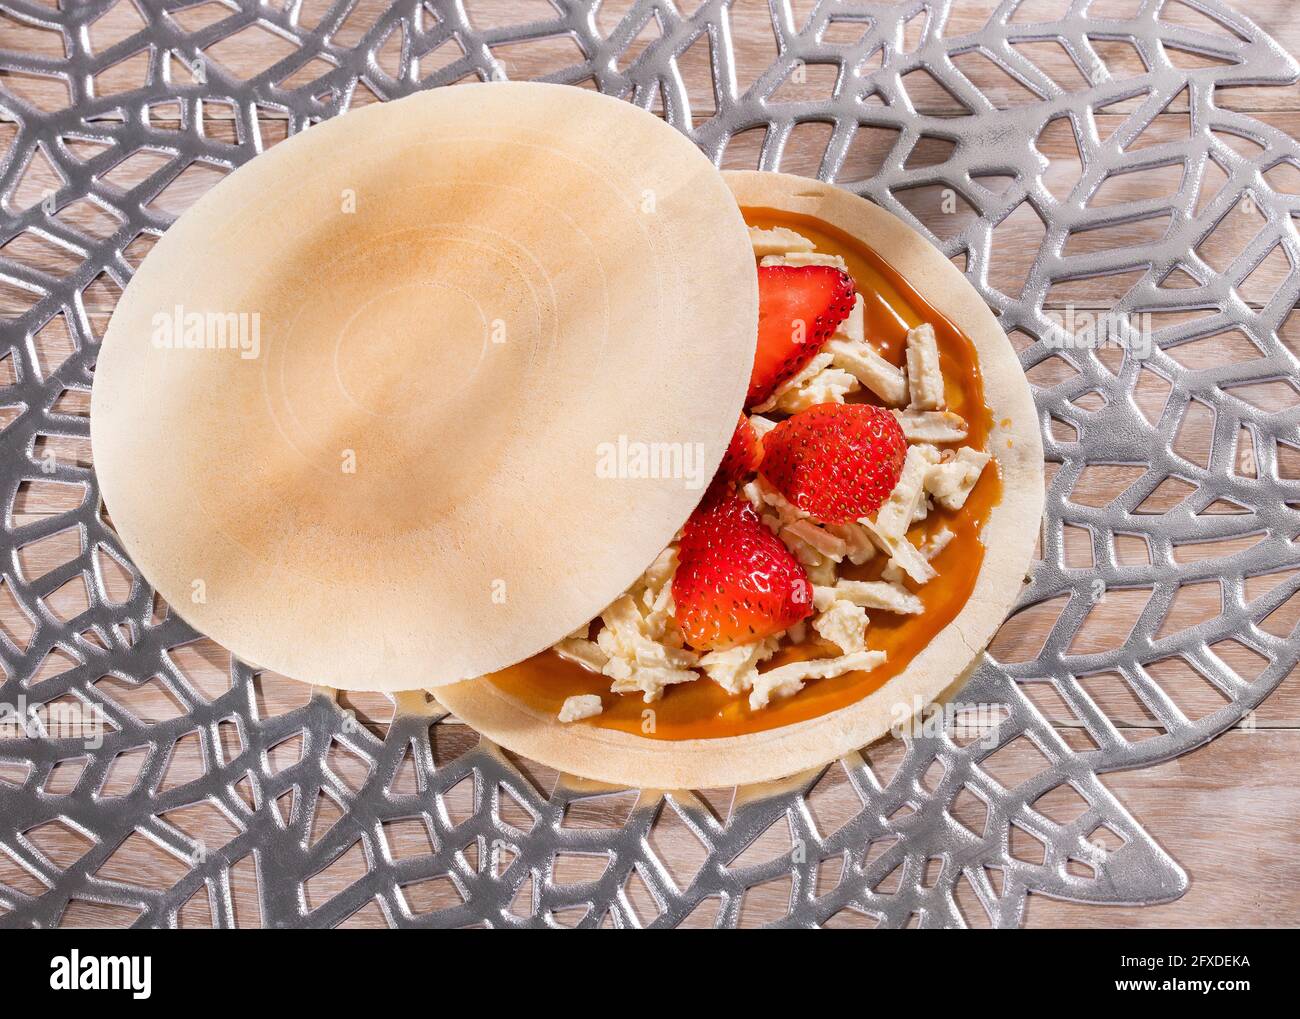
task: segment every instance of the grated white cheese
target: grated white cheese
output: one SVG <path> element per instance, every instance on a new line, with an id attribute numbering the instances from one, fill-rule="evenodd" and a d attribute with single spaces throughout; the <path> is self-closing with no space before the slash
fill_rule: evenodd
<path id="1" fill-rule="evenodd" d="M 934 447 L 924 444 L 915 444 L 908 447 L 899 480 L 889 496 L 877 512 L 874 523 L 876 531 L 892 543 L 905 539 L 906 533 L 911 526 L 924 497 L 924 487 L 930 468 L 939 462 L 940 454 Z"/>
<path id="2" fill-rule="evenodd" d="M 861 565 L 871 560 L 876 555 L 876 548 L 872 541 L 869 533 L 859 524 L 854 521 L 837 525 L 827 525 L 827 530 L 845 542 L 846 556 L 853 565 Z"/>
<path id="3" fill-rule="evenodd" d="M 752 688 L 754 678 L 758 675 L 757 665 L 771 657 L 779 647 L 780 635 L 774 635 L 754 643 L 740 645 L 724 650 L 710 652 L 700 659 L 700 666 L 708 677 L 732 694 L 739 694 Z"/>
<path id="4" fill-rule="evenodd" d="M 861 384 L 887 404 L 901 407 L 908 399 L 907 383 L 903 372 L 880 355 L 866 343 L 852 344 L 842 340 L 831 340 L 825 349 L 831 353 L 834 367 L 850 374 Z"/>
<path id="5" fill-rule="evenodd" d="M 698 655 L 684 647 L 672 645 L 651 637 L 647 620 L 643 617 L 631 595 L 623 594 L 602 613 L 603 628 L 598 635 L 597 644 L 610 657 L 600 671 L 614 680 L 611 689 L 617 693 L 641 692 L 647 703 L 659 699 L 667 686 L 695 680 L 699 675 L 692 669 L 698 662 Z"/>
<path id="6" fill-rule="evenodd" d="M 924 584 L 935 578 L 938 574 L 921 553 L 905 536 L 894 547 L 890 560 L 890 564 L 917 583 Z M 902 580 L 900 575 L 897 579 Z"/>
<path id="7" fill-rule="evenodd" d="M 931 465 L 925 477 L 925 487 L 940 505 L 950 510 L 961 509 L 991 457 L 989 453 L 962 446 L 951 460 Z"/>
<path id="8" fill-rule="evenodd" d="M 868 671 L 877 667 L 886 660 L 886 653 L 879 651 L 861 651 L 835 658 L 795 662 L 761 673 L 755 678 L 749 701 L 752 711 L 767 707 L 772 697 L 786 697 L 798 692 L 803 687 L 806 680 L 818 678 L 832 678 L 851 671 Z"/>
<path id="9" fill-rule="evenodd" d="M 609 660 L 609 655 L 597 644 L 583 637 L 568 637 L 552 647 L 561 657 L 574 662 L 594 672 L 601 672 Z"/>
<path id="10" fill-rule="evenodd" d="M 792 528 L 784 527 L 776 531 L 777 535 L 791 553 L 793 553 L 805 570 L 809 572 L 823 568 L 826 564 L 830 563 L 833 569 L 833 562 L 825 557 L 806 541 Z M 779 527 L 779 522 L 774 525 Z"/>
<path id="11" fill-rule="evenodd" d="M 787 525 L 782 530 L 783 537 L 788 531 L 821 554 L 837 563 L 842 561 L 847 552 L 847 546 L 844 540 L 819 526 L 809 519 L 799 519 Z"/>
<path id="12" fill-rule="evenodd" d="M 881 610 L 901 614 L 919 614 L 925 609 L 921 599 L 900 584 L 881 581 L 859 581 L 839 579 L 833 587 L 814 587 L 814 605 L 820 609 L 839 601 L 847 601 L 866 609 Z"/>
<path id="13" fill-rule="evenodd" d="M 600 696 L 592 694 L 569 696 L 563 703 L 557 717 L 560 722 L 567 723 L 595 716 L 601 714 L 603 710 L 603 706 Z"/>
<path id="14" fill-rule="evenodd" d="M 854 303 L 845 319 L 838 324 L 832 335 L 832 340 L 854 345 L 866 343 L 865 330 L 865 302 L 862 294 L 855 294 Z"/>
<path id="15" fill-rule="evenodd" d="M 847 262 L 839 255 L 811 252 L 797 251 L 786 254 L 775 254 L 762 257 L 760 265 L 764 267 L 787 265 L 794 266 L 823 265 L 835 267 L 847 272 Z"/>
<path id="16" fill-rule="evenodd" d="M 783 389 L 775 398 L 775 409 L 783 413 L 794 414 L 820 404 L 831 403 L 845 403 L 845 395 L 860 389 L 858 379 L 848 372 L 837 368 L 824 368 L 797 386 Z"/>
<path id="17" fill-rule="evenodd" d="M 963 441 L 968 435 L 968 424 L 960 415 L 946 411 L 924 411 L 911 409 L 899 410 L 892 410 L 908 442 L 942 443 Z"/>
<path id="18" fill-rule="evenodd" d="M 810 583 L 814 585 L 819 584 L 833 583 L 837 575 L 836 564 L 832 560 L 823 557 L 821 562 L 804 566 Z"/>
<path id="19" fill-rule="evenodd" d="M 899 580 L 904 573 L 918 584 L 923 584 L 937 576 L 936 572 L 905 535 L 899 539 L 890 539 L 881 534 L 870 520 L 863 518 L 859 522 L 871 535 L 878 548 L 891 558 L 881 575 L 891 582 Z"/>
<path id="20" fill-rule="evenodd" d="M 675 625 L 671 583 L 678 564 L 678 551 L 676 545 L 670 545 L 656 559 L 629 591 L 642 608 L 646 634 L 653 640 L 679 647 L 684 643 Z"/>
<path id="21" fill-rule="evenodd" d="M 831 354 L 833 366 L 852 374 L 858 381 L 888 404 L 900 406 L 907 402 L 908 394 L 906 380 L 902 371 L 879 354 L 867 341 L 865 335 L 865 306 L 863 297 L 858 294 L 849 315 L 837 327 L 825 350 Z"/>
<path id="22" fill-rule="evenodd" d="M 819 372 L 830 365 L 832 360 L 831 355 L 824 352 L 819 352 L 797 373 L 777 388 L 769 399 L 755 406 L 753 410 L 757 413 L 765 413 L 776 408 L 777 401 L 783 394 L 804 384 Z"/>
<path id="23" fill-rule="evenodd" d="M 908 330 L 907 337 L 906 359 L 911 408 L 921 410 L 942 410 L 945 406 L 944 380 L 941 370 L 937 343 L 933 328 L 928 322 Z"/>
<path id="24" fill-rule="evenodd" d="M 777 226 L 769 229 L 749 227 L 749 235 L 755 256 L 759 258 L 797 252 L 812 252 L 816 247 L 811 240 L 786 227 Z"/>
<path id="25" fill-rule="evenodd" d="M 641 666 L 641 665 L 628 666 L 620 660 L 612 660 L 610 666 L 618 662 L 619 667 L 617 671 L 624 674 L 616 674 L 607 667 L 604 673 L 612 678 L 611 692 L 622 694 L 641 693 L 646 704 L 659 700 L 668 686 L 694 681 L 699 678 L 699 674 L 692 670 Z"/>
<path id="26" fill-rule="evenodd" d="M 835 600 L 817 616 L 813 623 L 814 629 L 825 639 L 837 645 L 845 655 L 865 649 L 865 630 L 869 622 L 865 611 L 859 606 L 848 600 Z"/>
<path id="27" fill-rule="evenodd" d="M 765 505 L 775 510 L 783 527 L 796 520 L 809 518 L 809 514 L 788 501 L 761 473 L 755 481 L 760 495 Z"/>
<path id="28" fill-rule="evenodd" d="M 942 527 L 931 535 L 923 544 L 921 551 L 927 560 L 932 560 L 942 552 L 955 537 L 955 533 L 946 527 Z"/>

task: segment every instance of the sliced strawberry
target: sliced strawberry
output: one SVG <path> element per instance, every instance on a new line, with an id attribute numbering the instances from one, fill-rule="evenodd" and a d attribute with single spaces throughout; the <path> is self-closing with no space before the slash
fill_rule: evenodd
<path id="1" fill-rule="evenodd" d="M 742 413 L 714 480 L 727 484 L 736 482 L 758 469 L 762 458 L 762 446 L 757 434 L 746 416 Z"/>
<path id="2" fill-rule="evenodd" d="M 747 408 L 761 403 L 770 397 L 777 387 L 800 371 L 816 354 L 832 335 L 837 325 L 846 318 L 854 306 L 856 291 L 853 279 L 833 266 L 761 266 L 758 270 L 759 312 L 757 349 L 746 403 Z"/>
<path id="3" fill-rule="evenodd" d="M 836 525 L 876 513 L 898 482 L 906 454 L 906 441 L 896 418 L 887 411 L 871 405 L 821 404 L 803 411 L 778 424 L 764 438 L 763 475 L 790 502 L 821 522 Z"/>
<path id="4" fill-rule="evenodd" d="M 783 543 L 762 524 L 747 500 L 733 494 L 719 494 L 703 503 L 687 522 L 679 549 L 679 563 L 672 585 L 676 621 L 687 643 L 695 649 L 721 649 L 762 639 L 786 629 L 811 613 L 811 589 L 805 570 Z"/>

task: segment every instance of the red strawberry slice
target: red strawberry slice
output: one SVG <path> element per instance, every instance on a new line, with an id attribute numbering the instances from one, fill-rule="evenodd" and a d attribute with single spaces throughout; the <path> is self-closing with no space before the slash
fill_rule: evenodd
<path id="1" fill-rule="evenodd" d="M 811 588 L 804 568 L 779 539 L 762 524 L 747 500 L 732 494 L 718 494 L 704 501 L 687 522 L 679 549 L 679 564 L 672 583 L 676 621 L 687 643 L 698 650 L 721 649 L 758 640 L 784 630 L 812 613 Z"/>
<path id="2" fill-rule="evenodd" d="M 836 525 L 876 513 L 898 482 L 906 454 L 906 440 L 896 419 L 887 411 L 871 405 L 821 404 L 803 411 L 778 424 L 764 438 L 763 475 L 790 502 L 821 522 Z"/>
<path id="3" fill-rule="evenodd" d="M 854 282 L 847 274 L 832 266 L 771 266 L 758 268 L 759 312 L 757 349 L 746 403 L 747 407 L 762 403 L 783 383 L 796 374 L 814 357 L 853 308 L 856 292 Z"/>
<path id="4" fill-rule="evenodd" d="M 762 458 L 762 446 L 757 434 L 746 416 L 742 413 L 715 478 L 716 481 L 728 484 L 737 482 L 758 469 Z"/>

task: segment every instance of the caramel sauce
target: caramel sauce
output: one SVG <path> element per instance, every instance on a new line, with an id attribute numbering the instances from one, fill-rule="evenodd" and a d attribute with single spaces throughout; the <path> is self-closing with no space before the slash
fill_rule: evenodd
<path id="1" fill-rule="evenodd" d="M 799 693 L 753 712 L 746 697 L 732 695 L 707 678 L 667 688 L 661 700 L 647 706 L 639 695 L 611 694 L 610 680 L 548 651 L 486 678 L 506 693 L 553 717 L 569 695 L 599 694 L 604 713 L 580 723 L 668 740 L 724 737 L 769 730 L 825 714 L 861 700 L 900 673 L 961 610 L 973 590 L 985 553 L 979 534 L 1002 493 L 995 460 L 985 470 L 961 510 L 955 512 L 936 507 L 908 533 L 917 545 L 946 526 L 955 536 L 932 563 L 939 575 L 924 586 L 904 581 L 926 606 L 919 616 L 872 611 L 866 633 L 866 648 L 887 652 L 887 662 L 871 671 L 809 681 Z M 977 356 L 971 340 L 927 303 L 884 259 L 862 242 L 824 223 L 767 209 L 743 209 L 747 224 L 758 227 L 788 226 L 814 241 L 818 251 L 842 255 L 865 301 L 865 335 L 879 353 L 896 365 L 904 363 L 906 330 L 925 321 L 934 326 L 945 381 L 947 408 L 965 419 L 970 429 L 966 441 L 946 445 L 987 449 L 994 424 L 985 403 Z M 824 640 L 809 625 L 804 643 L 783 646 L 760 671 L 803 659 L 839 656 L 839 647 Z M 878 580 L 888 559 L 881 554 L 859 567 L 843 563 L 839 574 L 849 579 Z M 848 398 L 852 402 L 880 402 L 864 389 Z M 643 711 L 654 708 L 654 731 L 643 730 Z"/>

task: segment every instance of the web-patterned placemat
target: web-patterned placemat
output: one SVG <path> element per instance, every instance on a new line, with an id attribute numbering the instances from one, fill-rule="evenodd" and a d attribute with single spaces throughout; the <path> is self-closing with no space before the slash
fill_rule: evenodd
<path id="1" fill-rule="evenodd" d="M 1300 162 L 1298 143 L 1265 123 L 1215 105 L 1218 88 L 1292 84 L 1297 64 L 1247 20 L 1207 0 L 1132 0 L 1123 19 L 1074 3 L 1059 21 L 1034 20 L 1009 2 L 969 35 L 946 2 L 823 3 L 796 18 L 787 4 L 705 2 L 686 16 L 670 1 L 447 2 L 83 0 L 60 11 L 34 0 L 0 1 L 0 199 L 0 502 L 5 508 L 0 596 L 0 926 L 96 922 L 324 925 L 380 919 L 397 926 L 737 923 L 758 913 L 787 925 L 1020 923 L 1029 890 L 1088 903 L 1152 903 L 1178 897 L 1188 879 L 1096 777 L 1189 751 L 1247 716 L 1297 662 L 1286 609 L 1297 588 L 1297 362 L 1278 337 L 1300 291 L 1294 195 L 1277 181 Z M 403 699 L 390 723 L 365 722 L 330 694 L 250 671 L 157 606 L 103 517 L 88 449 L 88 392 L 106 312 L 173 208 L 278 138 L 356 105 L 470 78 L 518 76 L 538 47 L 554 62 L 557 45 L 570 53 L 547 78 L 605 90 L 659 111 L 717 160 L 790 169 L 810 151 L 801 132 L 822 131 L 816 173 L 865 195 L 926 231 L 967 273 L 1016 341 L 1036 391 L 1050 471 L 1042 558 L 1013 620 L 957 699 L 977 716 L 952 717 L 775 788 L 634 794 L 554 776 L 478 741 L 422 696 Z M 767 19 L 772 66 L 737 85 L 735 34 Z M 1178 612 L 1184 593 L 1218 586 L 1221 610 L 1185 625 Z M 1099 690 L 1108 684 L 1151 720 L 1138 742 Z M 1023 263 L 1023 282 L 1007 283 L 993 254 L 1009 224 Z M 1134 199 L 1127 178 L 1173 168 L 1166 195 Z M 1099 618 L 1112 629 L 1117 614 L 1133 632 L 1101 645 L 1087 635 Z M 1045 46 L 1078 72 L 1062 82 L 1041 68 Z M 1074 720 L 1055 728 L 1040 709 L 1048 697 Z M 1074 145 L 1068 180 L 1051 145 Z M 231 71 L 251 51 L 266 55 L 259 68 Z"/>

